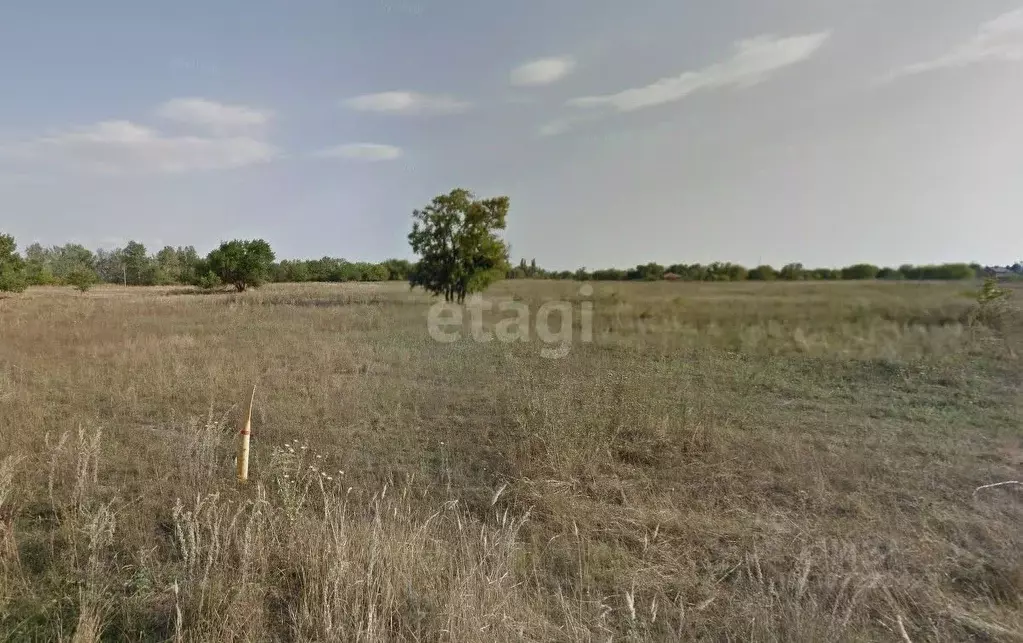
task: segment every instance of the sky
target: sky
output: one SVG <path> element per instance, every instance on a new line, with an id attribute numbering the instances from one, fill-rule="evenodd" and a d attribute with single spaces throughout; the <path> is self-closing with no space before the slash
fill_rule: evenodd
<path id="1" fill-rule="evenodd" d="M 202 253 L 231 238 L 265 238 L 282 258 L 342 257 L 370 261 L 410 256 L 407 242 L 412 210 L 457 187 L 512 200 L 506 233 L 514 258 L 535 258 L 544 268 L 565 269 L 721 261 L 819 266 L 977 261 L 986 264 L 1014 263 L 1023 251 L 1023 0 L 632 0 L 237 0 L 164 2 L 40 0 L 0 4 L 0 232 L 13 234 L 22 248 L 32 242 L 113 248 L 135 238 L 154 251 L 165 245 L 194 245 Z"/>

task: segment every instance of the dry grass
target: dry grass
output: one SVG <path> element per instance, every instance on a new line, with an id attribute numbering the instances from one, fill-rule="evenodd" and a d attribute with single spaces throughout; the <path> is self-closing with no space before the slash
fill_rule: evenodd
<path id="1" fill-rule="evenodd" d="M 631 640 L 886 641 L 1023 640 L 1023 495 L 1015 484 L 973 491 L 983 484 L 1018 479 L 1022 469 L 1020 315 L 1002 311 L 997 324 L 975 314 L 961 284 L 671 284 L 596 284 L 593 344 L 575 344 L 565 360 L 543 360 L 538 342 L 436 344 L 426 332 L 427 298 L 396 284 L 274 286 L 241 295 L 184 294 L 176 289 L 35 289 L 0 302 L 0 637 L 12 640 L 292 641 L 377 640 Z M 234 483 L 233 429 L 252 385 L 257 383 L 250 485 Z M 539 304 L 552 298 L 579 299 L 579 283 L 506 282 L 487 295 Z"/>

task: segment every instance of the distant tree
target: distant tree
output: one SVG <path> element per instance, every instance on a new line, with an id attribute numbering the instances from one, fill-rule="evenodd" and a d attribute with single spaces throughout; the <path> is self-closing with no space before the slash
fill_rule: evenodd
<path id="1" fill-rule="evenodd" d="M 310 281 L 310 269 L 308 261 L 300 261 L 285 260 L 275 265 L 274 272 L 274 281 L 281 282 L 298 283 Z"/>
<path id="2" fill-rule="evenodd" d="M 730 281 L 743 281 L 748 279 L 749 271 L 744 266 L 736 264 L 732 264 L 726 264 L 726 273 L 728 276 Z"/>
<path id="3" fill-rule="evenodd" d="M 95 265 L 95 256 L 92 251 L 79 244 L 66 244 L 65 246 L 52 248 L 52 272 L 58 281 L 65 284 L 71 284 L 70 280 L 73 274 L 76 279 L 80 279 L 82 274 L 89 274 L 96 280 Z"/>
<path id="4" fill-rule="evenodd" d="M 508 265 L 508 248 L 497 232 L 505 229 L 510 200 L 505 196 L 479 200 L 468 190 L 456 189 L 448 194 L 435 197 L 429 205 L 413 212 L 413 228 L 408 237 L 413 252 L 420 257 L 409 275 L 409 282 L 412 287 L 419 286 L 436 295 L 444 294 L 446 301 L 463 302 L 467 294 L 480 291 L 506 274 Z"/>
<path id="5" fill-rule="evenodd" d="M 232 284 L 240 293 L 250 287 L 258 287 L 270 278 L 272 265 L 276 257 L 268 243 L 260 238 L 256 240 L 235 240 L 223 243 L 209 254 L 206 261 L 209 269 L 223 284 Z"/>
<path id="6" fill-rule="evenodd" d="M 780 271 L 778 275 L 780 279 L 789 281 L 802 280 L 807 275 L 802 263 L 791 263 L 784 266 Z"/>
<path id="7" fill-rule="evenodd" d="M 591 275 L 587 271 L 585 267 L 581 267 L 575 271 L 573 275 L 573 278 L 578 281 L 586 281 L 590 279 Z"/>
<path id="8" fill-rule="evenodd" d="M 714 277 L 708 267 L 697 263 L 689 265 L 685 264 L 677 264 L 668 267 L 668 271 L 679 275 L 681 279 L 689 281 L 712 281 Z M 745 269 L 743 269 L 744 273 L 743 279 L 745 277 Z"/>
<path id="9" fill-rule="evenodd" d="M 178 263 L 180 267 L 180 271 L 178 283 L 187 284 L 193 283 L 196 277 L 198 269 L 202 260 L 193 246 L 180 246 L 176 249 L 178 257 Z"/>
<path id="10" fill-rule="evenodd" d="M 896 268 L 885 267 L 880 269 L 877 274 L 877 279 L 888 280 L 901 280 L 905 278 L 902 272 Z"/>
<path id="11" fill-rule="evenodd" d="M 94 269 L 99 279 L 104 282 L 109 283 L 121 283 L 125 281 L 127 273 L 124 261 L 124 250 L 119 248 L 112 250 L 100 249 L 96 251 L 96 256 L 94 265 Z"/>
<path id="12" fill-rule="evenodd" d="M 407 280 L 412 268 L 412 264 L 408 260 L 402 259 L 389 259 L 383 262 L 388 274 L 387 280 L 394 281 L 403 281 Z"/>
<path id="13" fill-rule="evenodd" d="M 921 279 L 930 280 L 961 280 L 975 278 L 976 274 L 975 269 L 968 264 L 960 263 L 948 263 L 937 265 L 928 265 L 918 267 Z"/>
<path id="14" fill-rule="evenodd" d="M 641 265 L 627 272 L 626 277 L 629 280 L 636 280 L 655 281 L 663 279 L 666 268 L 656 263 L 652 262 L 647 264 Z"/>
<path id="15" fill-rule="evenodd" d="M 49 285 L 55 283 L 57 280 L 53 272 L 53 259 L 51 251 L 43 247 L 38 243 L 33 243 L 25 249 L 25 274 L 27 282 L 32 285 Z"/>
<path id="16" fill-rule="evenodd" d="M 592 274 L 592 279 L 598 281 L 620 281 L 626 279 L 626 272 L 622 270 L 613 268 L 611 269 L 605 269 L 595 270 Z"/>
<path id="17" fill-rule="evenodd" d="M 154 268 L 153 281 L 157 284 L 164 285 L 168 284 L 181 283 L 183 268 L 180 256 L 178 250 L 171 246 L 166 246 L 157 252 L 153 260 Z"/>
<path id="18" fill-rule="evenodd" d="M 124 266 L 126 270 L 127 285 L 153 285 L 156 281 L 156 272 L 154 264 L 148 255 L 144 244 L 134 241 L 129 241 L 123 250 Z"/>
<path id="19" fill-rule="evenodd" d="M 384 264 L 364 263 L 359 265 L 359 281 L 371 282 L 388 281 L 390 273 Z"/>
<path id="20" fill-rule="evenodd" d="M 877 266 L 870 264 L 856 264 L 841 269 L 841 279 L 846 280 L 870 280 L 876 278 L 880 270 Z"/>
<path id="21" fill-rule="evenodd" d="M 777 279 L 777 272 L 771 265 L 761 265 L 750 271 L 748 277 L 750 280 L 765 281 L 772 281 Z"/>
<path id="22" fill-rule="evenodd" d="M 12 235 L 0 234 L 0 292 L 23 292 L 27 286 L 24 261 L 17 251 L 17 245 Z"/>

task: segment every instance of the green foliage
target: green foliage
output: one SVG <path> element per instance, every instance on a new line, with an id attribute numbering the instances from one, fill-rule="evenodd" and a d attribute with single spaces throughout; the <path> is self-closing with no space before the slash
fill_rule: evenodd
<path id="1" fill-rule="evenodd" d="M 778 275 L 774 268 L 769 265 L 762 265 L 755 268 L 749 272 L 749 280 L 766 281 L 772 281 L 777 279 Z"/>
<path id="2" fill-rule="evenodd" d="M 780 279 L 789 281 L 802 280 L 806 278 L 806 271 L 801 263 L 791 263 L 784 266 L 781 270 L 778 275 Z"/>
<path id="3" fill-rule="evenodd" d="M 27 286 L 23 260 L 16 250 L 16 243 L 12 235 L 0 234 L 0 292 L 23 292 Z"/>
<path id="4" fill-rule="evenodd" d="M 1011 295 L 1011 291 L 999 286 L 997 280 L 993 277 L 989 277 L 984 280 L 983 286 L 977 296 L 978 303 L 982 305 L 1006 299 Z"/>
<path id="5" fill-rule="evenodd" d="M 888 280 L 900 280 L 905 279 L 905 276 L 900 269 L 895 269 L 888 267 L 880 269 L 877 274 L 877 279 Z"/>
<path id="6" fill-rule="evenodd" d="M 72 286 L 81 292 L 86 292 L 94 286 L 98 281 L 98 277 L 94 270 L 83 265 L 79 265 L 71 270 L 64 278 L 64 282 L 68 285 Z"/>
<path id="7" fill-rule="evenodd" d="M 969 324 L 980 324 L 993 329 L 1000 330 L 1011 320 L 1018 317 L 1018 312 L 1008 305 L 1006 300 L 1012 295 L 1010 290 L 1000 287 L 995 277 L 986 277 L 982 287 L 976 294 L 977 305 L 969 314 L 967 320 Z"/>
<path id="8" fill-rule="evenodd" d="M 206 271 L 196 277 L 194 281 L 195 285 L 204 290 L 211 290 L 219 287 L 223 285 L 222 281 L 216 274 L 211 271 Z"/>
<path id="9" fill-rule="evenodd" d="M 446 300 L 462 302 L 467 294 L 480 291 L 505 275 L 508 265 L 508 249 L 504 241 L 498 237 L 497 231 L 505 229 L 510 200 L 505 196 L 478 200 L 469 190 L 455 189 L 448 194 L 435 197 L 429 206 L 413 212 L 413 226 L 408 238 L 413 252 L 421 257 L 409 274 L 409 282 L 412 287 L 419 286 L 436 295 L 443 294 Z"/>
<path id="10" fill-rule="evenodd" d="M 593 280 L 604 281 L 619 281 L 625 279 L 625 271 L 611 268 L 613 269 L 600 269 L 593 272 L 592 275 Z"/>
<path id="11" fill-rule="evenodd" d="M 869 280 L 877 277 L 880 270 L 877 266 L 870 264 L 856 264 L 842 269 L 841 272 L 841 279 L 846 280 Z"/>
<path id="12" fill-rule="evenodd" d="M 111 251 L 102 249 L 97 250 L 94 268 L 100 280 L 106 283 L 123 283 L 126 279 L 126 270 L 123 250 L 118 248 Z"/>
<path id="13" fill-rule="evenodd" d="M 396 281 L 404 281 L 408 279 L 412 269 L 412 264 L 408 260 L 400 259 L 389 259 L 380 264 L 387 270 L 387 280 Z"/>
<path id="14" fill-rule="evenodd" d="M 451 270 L 463 270 L 463 280 L 484 285 L 503 276 L 513 279 L 601 280 L 606 281 L 678 279 L 684 281 L 808 280 L 866 279 L 907 280 L 963 280 L 983 277 L 987 270 L 978 263 L 958 263 L 916 266 L 907 264 L 894 268 L 879 268 L 870 264 L 858 264 L 840 269 L 824 268 L 808 269 L 799 263 L 789 263 L 778 271 L 769 266 L 761 266 L 752 270 L 730 262 L 714 262 L 707 265 L 678 263 L 665 266 L 652 262 L 627 270 L 612 268 L 551 271 L 538 266 L 536 259 L 522 259 L 515 267 L 507 266 L 508 247 L 493 232 L 502 228 L 507 209 L 507 198 L 477 201 L 465 190 L 456 190 L 431 202 L 430 220 L 437 225 L 445 211 L 437 205 L 456 210 L 460 207 L 473 208 L 477 212 L 504 202 L 500 228 L 492 227 L 491 236 L 495 252 L 504 268 L 497 268 L 498 263 L 483 261 L 480 265 L 451 263 Z M 101 282 L 134 285 L 175 284 L 205 284 L 209 289 L 225 283 L 224 276 L 206 260 L 200 259 L 194 247 L 166 247 L 149 256 L 143 243 L 131 241 L 123 248 L 91 251 L 78 244 L 49 247 L 34 243 L 25 248 L 23 260 L 14 253 L 21 265 L 21 270 L 9 262 L 1 278 L 6 289 L 17 289 L 27 285 L 69 284 L 70 273 L 91 269 Z M 284 282 L 329 282 L 405 280 L 432 280 L 430 266 L 439 275 L 449 267 L 442 263 L 413 264 L 404 259 L 388 259 L 379 263 L 350 261 L 340 258 L 324 257 L 311 260 L 285 260 L 260 267 L 258 279 L 240 281 L 232 279 L 225 282 L 243 289 L 265 281 Z M 1016 264 L 1004 278 L 1023 278 L 1023 265 Z M 249 251 L 232 246 L 226 251 L 243 255 Z M 460 242 L 469 243 L 470 235 L 460 233 Z M 225 244 L 210 256 L 221 256 Z M 454 220 L 460 222 L 465 213 L 456 213 Z M 466 268 L 471 268 L 476 277 L 467 277 Z M 451 295 L 458 298 L 458 287 Z M 231 242 L 242 245 L 256 242 Z M 217 279 L 209 278 L 212 270 Z"/>
<path id="15" fill-rule="evenodd" d="M 143 244 L 135 241 L 129 241 L 123 251 L 123 258 L 127 285 L 137 285 L 142 286 L 153 285 L 157 283 L 157 268 L 156 261 L 148 255 L 146 248 Z"/>
<path id="16" fill-rule="evenodd" d="M 270 278 L 275 256 L 269 244 L 260 238 L 256 240 L 235 240 L 223 243 L 208 255 L 206 260 L 208 267 L 223 283 L 232 285 L 240 292 L 250 287 L 258 287 Z"/>
<path id="17" fill-rule="evenodd" d="M 626 279 L 631 280 L 658 281 L 662 279 L 666 271 L 664 267 L 656 263 L 649 263 L 644 265 L 640 265 L 633 269 L 627 272 Z"/>
<path id="18" fill-rule="evenodd" d="M 96 254 L 79 244 L 69 244 L 47 248 L 43 248 L 38 244 L 34 244 L 27 249 L 30 278 L 32 282 L 41 285 L 49 283 L 71 284 L 70 277 L 82 272 L 91 272 L 95 277 Z"/>
<path id="19" fill-rule="evenodd" d="M 43 248 L 40 244 L 34 243 L 26 248 L 25 253 L 25 276 L 28 283 L 32 285 L 48 285 L 56 283 L 57 279 L 53 272 L 47 257 L 47 250 Z"/>
<path id="20" fill-rule="evenodd" d="M 917 280 L 963 280 L 976 278 L 978 274 L 976 267 L 963 263 L 955 263 L 953 264 L 929 265 L 917 266 L 907 265 L 900 266 L 899 271 L 906 279 Z"/>

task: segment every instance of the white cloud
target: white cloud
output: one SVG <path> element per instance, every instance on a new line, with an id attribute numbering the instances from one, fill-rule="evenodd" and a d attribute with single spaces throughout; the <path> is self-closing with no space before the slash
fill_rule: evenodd
<path id="1" fill-rule="evenodd" d="M 124 120 L 114 120 L 58 132 L 34 140 L 10 145 L 0 148 L 0 156 L 16 162 L 41 165 L 47 167 L 95 172 L 109 174 L 174 173 L 231 169 L 269 161 L 277 155 L 276 149 L 264 141 L 244 136 L 227 137 L 167 136 L 145 126 Z"/>
<path id="2" fill-rule="evenodd" d="M 471 104 L 447 95 L 431 95 L 410 91 L 390 91 L 379 93 L 361 95 L 347 99 L 342 103 L 351 109 L 399 115 L 434 115 L 462 113 L 471 108 Z"/>
<path id="3" fill-rule="evenodd" d="M 947 53 L 934 59 L 912 64 L 896 70 L 887 75 L 884 80 L 893 80 L 900 77 L 949 68 L 957 68 L 979 63 L 996 61 L 1009 62 L 1023 62 L 1023 8 L 1007 12 L 982 25 L 976 34 Z"/>
<path id="4" fill-rule="evenodd" d="M 744 88 L 765 81 L 775 72 L 810 58 L 830 38 L 830 31 L 811 34 L 779 38 L 768 34 L 737 42 L 733 56 L 729 59 L 694 71 L 687 71 L 676 76 L 663 78 L 645 86 L 625 90 L 612 94 L 582 97 L 570 100 L 569 105 L 585 108 L 608 107 L 621 112 L 627 112 L 681 100 L 698 91 L 733 87 Z"/>
<path id="5" fill-rule="evenodd" d="M 576 113 L 566 117 L 551 121 L 541 126 L 538 133 L 543 137 L 559 135 L 582 123 L 595 121 L 600 119 L 601 115 L 595 112 L 588 113 Z"/>
<path id="6" fill-rule="evenodd" d="M 273 116 L 273 112 L 242 105 L 229 105 L 201 98 L 178 98 L 166 102 L 156 110 L 156 114 L 163 118 L 203 129 L 218 134 L 247 131 L 265 126 Z"/>
<path id="7" fill-rule="evenodd" d="M 315 152 L 314 156 L 325 158 L 339 158 L 368 161 L 379 161 L 392 160 L 402 157 L 403 151 L 399 148 L 391 145 L 368 143 L 353 143 L 332 147 Z"/>
<path id="8" fill-rule="evenodd" d="M 570 57 L 551 57 L 537 60 L 526 63 L 514 69 L 510 74 L 510 81 L 512 85 L 523 86 L 534 86 L 551 84 L 563 78 L 573 70 L 575 63 Z"/>

